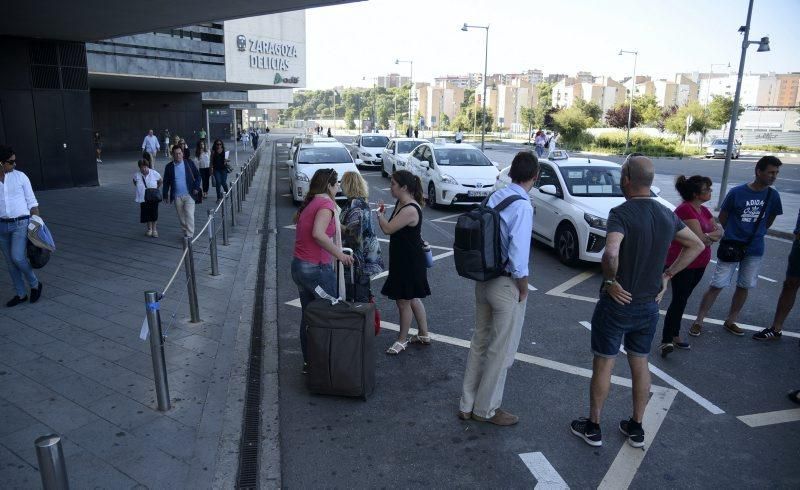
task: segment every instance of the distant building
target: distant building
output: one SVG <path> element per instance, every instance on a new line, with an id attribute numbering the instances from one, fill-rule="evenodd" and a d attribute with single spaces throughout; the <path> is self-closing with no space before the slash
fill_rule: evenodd
<path id="1" fill-rule="evenodd" d="M 448 84 L 447 86 L 432 86 L 426 83 L 415 84 L 416 111 L 422 114 L 426 127 L 438 127 L 442 119 L 442 116 L 446 116 L 448 121 L 452 121 L 458 113 L 465 98 L 465 88 Z"/>
<path id="2" fill-rule="evenodd" d="M 777 75 L 778 90 L 775 105 L 779 107 L 796 107 L 800 106 L 800 73 L 794 72 L 796 73 L 783 74 Z"/>
<path id="3" fill-rule="evenodd" d="M 400 75 L 396 73 L 392 73 L 384 76 L 378 76 L 376 80 L 376 85 L 387 89 L 390 88 L 398 88 L 407 85 L 410 81 L 410 77 Z"/>

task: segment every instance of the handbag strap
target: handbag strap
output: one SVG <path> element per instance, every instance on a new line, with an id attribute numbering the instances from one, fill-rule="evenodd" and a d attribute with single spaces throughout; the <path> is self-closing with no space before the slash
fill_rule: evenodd
<path id="1" fill-rule="evenodd" d="M 754 239 L 755 235 L 757 232 L 761 221 L 764 216 L 767 207 L 772 193 L 772 188 L 768 186 L 768 191 L 767 196 L 763 205 L 760 211 L 760 213 L 755 223 L 755 225 L 750 237 L 747 243 L 747 247 L 751 244 Z"/>
<path id="2" fill-rule="evenodd" d="M 145 190 L 148 189 L 146 180 L 146 176 L 140 172 L 140 174 L 142 178 L 142 182 Z"/>

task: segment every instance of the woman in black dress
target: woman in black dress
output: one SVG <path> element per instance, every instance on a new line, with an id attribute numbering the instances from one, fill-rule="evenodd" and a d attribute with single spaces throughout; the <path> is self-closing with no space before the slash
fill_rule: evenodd
<path id="1" fill-rule="evenodd" d="M 394 173 L 391 180 L 391 193 L 397 202 L 391 217 L 388 221 L 383 213 L 385 208 L 384 203 L 380 200 L 378 210 L 379 226 L 385 234 L 390 235 L 389 260 L 389 274 L 381 292 L 396 302 L 400 317 L 400 330 L 397 339 L 387 350 L 387 354 L 395 355 L 405 350 L 409 342 L 429 346 L 430 340 L 425 309 L 421 299 L 431 294 L 427 279 L 426 261 L 421 234 L 422 220 L 422 185 L 420 179 L 406 170 L 401 170 Z M 418 335 L 408 336 L 413 314 L 418 326 Z"/>

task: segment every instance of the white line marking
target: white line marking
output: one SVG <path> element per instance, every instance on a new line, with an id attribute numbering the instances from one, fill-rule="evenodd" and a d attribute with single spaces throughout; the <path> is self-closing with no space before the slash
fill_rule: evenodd
<path id="1" fill-rule="evenodd" d="M 460 216 L 464 213 L 458 213 L 451 215 L 442 217 L 435 219 L 429 220 L 432 222 L 453 222 L 451 221 L 445 221 Z"/>
<path id="2" fill-rule="evenodd" d="M 387 276 L 389 272 L 388 270 L 385 270 L 373 276 L 372 276 L 370 280 L 373 281 Z M 454 253 L 451 249 L 451 251 L 438 255 L 432 257 L 434 261 L 447 257 L 452 256 Z"/>
<path id="3" fill-rule="evenodd" d="M 289 180 L 289 177 L 280 177 L 280 180 Z"/>
<path id="4" fill-rule="evenodd" d="M 793 243 L 793 240 L 789 240 L 784 238 L 767 235 L 764 237 L 766 238 L 782 242 L 787 243 Z"/>
<path id="5" fill-rule="evenodd" d="M 538 289 L 532 285 L 530 284 L 528 284 L 528 289 L 531 291 L 537 291 Z"/>
<path id="6" fill-rule="evenodd" d="M 726 413 L 724 411 L 702 396 L 669 375 L 659 368 L 648 362 L 649 369 L 652 373 L 662 379 L 669 385 L 681 392 L 714 415 Z M 581 321 L 580 324 L 589 330 L 591 330 L 591 323 L 587 321 Z M 625 354 L 625 349 L 621 345 L 620 349 Z"/>
<path id="7" fill-rule="evenodd" d="M 750 427 L 760 427 L 768 425 L 798 421 L 800 421 L 800 408 L 792 409 L 739 416 L 737 418 Z"/>
<path id="8" fill-rule="evenodd" d="M 381 188 L 383 189 L 379 189 L 382 191 L 390 191 L 391 188 Z"/>
<path id="9" fill-rule="evenodd" d="M 537 483 L 534 489 L 540 489 L 557 490 L 562 489 L 567 490 L 570 488 L 563 479 L 549 462 L 542 452 L 532 452 L 530 453 L 524 453 L 519 455 L 523 462 L 536 479 Z"/>
<path id="10" fill-rule="evenodd" d="M 293 195 L 289 193 L 284 193 L 286 194 L 281 194 L 281 197 L 290 197 Z"/>
<path id="11" fill-rule="evenodd" d="M 284 304 L 291 306 L 299 308 L 301 307 L 300 297 L 295 299 L 287 302 Z"/>
<path id="12" fill-rule="evenodd" d="M 587 280 L 595 275 L 597 273 L 594 271 L 585 271 L 578 274 L 572 278 L 557 286 L 544 294 L 560 296 L 568 290 L 572 288 L 578 284 Z"/>
<path id="13" fill-rule="evenodd" d="M 290 225 L 287 225 L 282 228 L 289 229 L 296 229 L 296 225 L 294 224 Z"/>
<path id="14" fill-rule="evenodd" d="M 630 485 L 650 446 L 652 446 L 653 441 L 675 398 L 677 391 L 668 389 L 654 393 L 648 403 L 643 416 L 642 425 L 648 440 L 644 448 L 638 449 L 631 446 L 625 442 L 622 446 L 609 469 L 597 489 L 627 489 Z"/>
<path id="15" fill-rule="evenodd" d="M 453 249 L 449 247 L 440 246 L 432 245 L 429 244 L 429 247 L 433 249 L 452 251 Z M 379 243 L 380 242 L 388 243 L 391 241 L 388 239 L 382 238 L 378 238 Z"/>

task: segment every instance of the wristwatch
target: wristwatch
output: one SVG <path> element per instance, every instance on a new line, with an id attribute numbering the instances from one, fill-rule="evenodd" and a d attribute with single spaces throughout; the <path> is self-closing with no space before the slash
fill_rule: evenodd
<path id="1" fill-rule="evenodd" d="M 605 279 L 602 285 L 605 290 L 617 281 L 614 279 Z"/>

